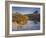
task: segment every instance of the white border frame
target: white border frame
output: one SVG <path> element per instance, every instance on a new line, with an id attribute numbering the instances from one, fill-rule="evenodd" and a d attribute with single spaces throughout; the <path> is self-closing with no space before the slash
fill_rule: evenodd
<path id="1" fill-rule="evenodd" d="M 10 21 L 9 19 L 10 23 L 9 27 L 10 31 L 9 29 L 9 34 L 21 34 L 32 33 L 43 33 L 43 6 L 41 5 L 28 5 L 16 4 L 10 4 L 10 11 L 9 9 L 10 17 Z M 28 31 L 12 31 L 12 6 L 21 7 L 35 7 L 40 8 L 40 30 L 36 30 Z"/>

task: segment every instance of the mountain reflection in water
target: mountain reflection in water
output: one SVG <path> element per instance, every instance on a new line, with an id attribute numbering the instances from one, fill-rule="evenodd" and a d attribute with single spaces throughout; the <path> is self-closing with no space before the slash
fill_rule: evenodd
<path id="1" fill-rule="evenodd" d="M 22 29 L 17 30 L 14 25 L 13 23 L 12 27 L 12 31 L 19 31 L 30 30 L 40 30 L 40 22 L 36 21 L 28 21 L 28 23 L 23 26 Z"/>

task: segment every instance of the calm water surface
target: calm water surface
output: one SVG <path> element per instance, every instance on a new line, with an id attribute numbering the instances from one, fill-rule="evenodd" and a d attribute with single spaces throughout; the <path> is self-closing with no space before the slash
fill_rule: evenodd
<path id="1" fill-rule="evenodd" d="M 19 31 L 30 30 L 40 30 L 40 22 L 31 21 L 27 21 L 29 22 L 22 27 L 22 28 L 23 29 L 17 30 L 13 24 L 12 28 L 12 31 Z"/>

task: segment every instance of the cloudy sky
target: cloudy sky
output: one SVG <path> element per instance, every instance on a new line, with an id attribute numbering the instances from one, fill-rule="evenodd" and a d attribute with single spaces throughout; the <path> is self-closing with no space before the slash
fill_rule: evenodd
<path id="1" fill-rule="evenodd" d="M 35 8 L 31 7 L 12 7 L 12 9 L 13 13 L 20 12 L 18 13 L 27 14 L 31 14 L 35 12 L 35 11 L 39 11 L 37 12 L 40 13 L 40 8 L 37 8 L 33 7 Z"/>

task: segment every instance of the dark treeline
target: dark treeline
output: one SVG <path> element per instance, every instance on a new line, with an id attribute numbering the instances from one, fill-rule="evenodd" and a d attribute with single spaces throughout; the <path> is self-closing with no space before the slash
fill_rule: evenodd
<path id="1" fill-rule="evenodd" d="M 34 14 L 36 15 L 32 14 L 24 14 L 29 17 L 29 20 L 36 20 L 40 22 L 40 14 Z"/>

